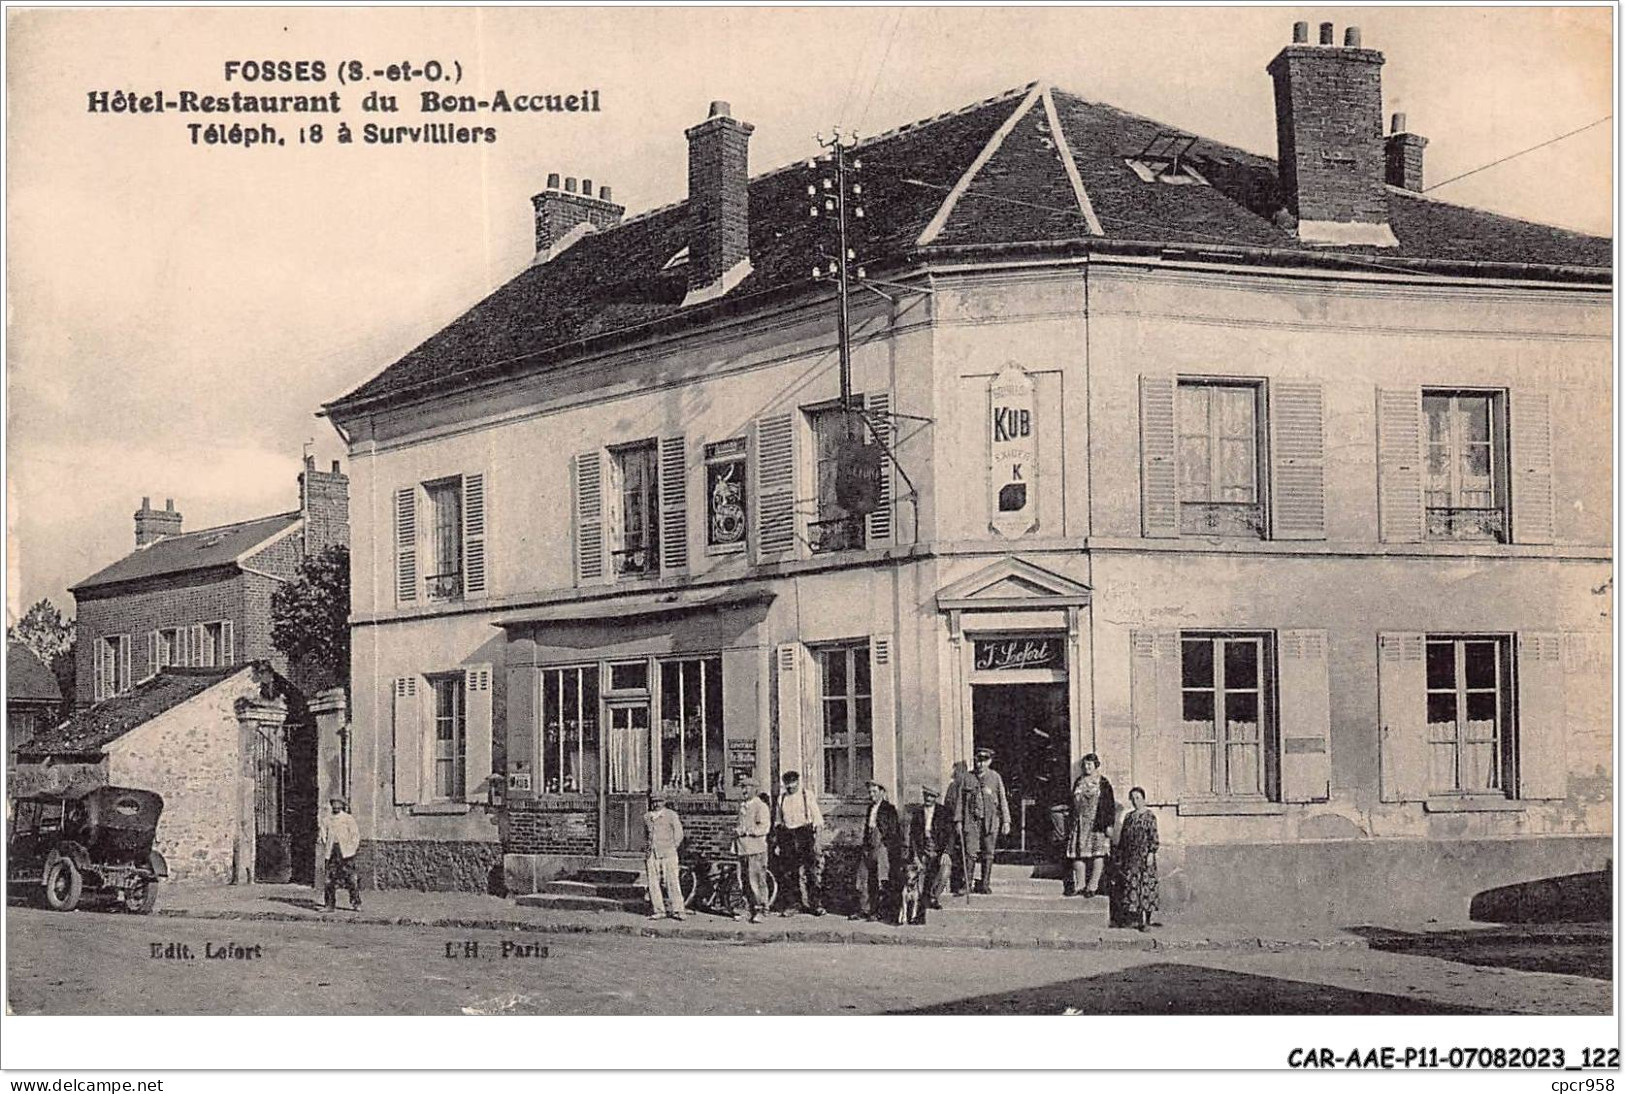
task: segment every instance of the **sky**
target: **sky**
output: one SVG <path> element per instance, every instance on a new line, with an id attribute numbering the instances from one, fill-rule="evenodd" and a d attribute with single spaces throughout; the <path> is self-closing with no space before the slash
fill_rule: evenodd
<path id="1" fill-rule="evenodd" d="M 1613 109 L 1610 8 L 679 8 L 610 9 L 393 8 L 13 10 L 7 11 L 6 484 L 8 622 L 44 596 L 74 615 L 67 587 L 133 549 L 133 513 L 144 496 L 175 499 L 188 531 L 297 507 L 299 461 L 307 442 L 324 467 L 345 451 L 318 409 L 377 373 L 522 269 L 534 253 L 530 199 L 552 171 L 609 184 L 630 215 L 686 196 L 686 128 L 702 120 L 713 98 L 753 125 L 752 173 L 807 157 L 834 123 L 867 136 L 1037 80 L 1265 155 L 1275 155 L 1273 96 L 1265 65 L 1288 40 L 1294 19 L 1362 26 L 1364 46 L 1384 51 L 1384 110 L 1406 112 L 1410 130 L 1425 135 L 1429 185 L 1609 116 Z M 462 68 L 462 94 L 600 92 L 598 114 L 419 115 L 421 81 L 365 84 L 403 99 L 393 124 L 446 121 L 497 128 L 494 145 L 338 146 L 332 125 L 378 121 L 334 75 L 351 59 L 370 69 L 433 59 Z M 1440 189 L 1434 197 L 1611 236 L 1613 120 Z M 275 116 L 285 147 L 193 144 L 187 123 L 238 120 L 230 116 L 91 113 L 91 91 L 341 94 L 341 118 Z M 230 60 L 322 60 L 322 83 L 250 83 L 225 77 Z M 327 123 L 324 142 L 299 144 L 292 134 L 301 121 Z"/>

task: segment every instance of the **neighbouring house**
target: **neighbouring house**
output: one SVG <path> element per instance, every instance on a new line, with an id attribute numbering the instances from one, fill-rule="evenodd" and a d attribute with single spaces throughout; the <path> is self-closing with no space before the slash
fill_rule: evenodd
<path id="1" fill-rule="evenodd" d="M 1250 920 L 1463 914 L 1475 892 L 1517 880 L 1598 869 L 1610 856 L 1613 808 L 1610 689 L 1612 242 L 1424 196 L 1422 138 L 1399 115 L 1384 136 L 1380 52 L 1301 24 L 1266 69 L 1274 84 L 1279 160 L 1257 155 L 1039 83 L 861 141 L 844 192 L 827 158 L 748 175 L 750 126 L 719 101 L 688 133 L 688 200 L 633 216 L 574 178 L 535 195 L 536 261 L 443 330 L 324 410 L 348 442 L 360 505 L 353 522 L 353 797 L 370 885 L 475 888 L 499 865 L 521 889 L 602 855 L 639 855 L 646 792 L 665 788 L 691 833 L 687 853 L 724 855 L 739 795 L 800 769 L 838 830 L 836 871 L 865 815 L 869 777 L 909 802 L 984 745 L 995 749 L 1017 815 L 1009 855 L 1047 849 L 1048 814 L 1092 751 L 1123 797 L 1138 783 L 1158 810 L 1166 901 L 1179 914 Z M 847 201 L 860 288 L 851 299 L 851 376 L 861 416 L 843 411 L 828 256 L 836 202 Z"/>
<path id="2" fill-rule="evenodd" d="M 88 786 L 117 785 L 156 791 L 166 803 L 155 841 L 177 881 L 252 883 L 256 878 L 256 848 L 272 817 L 283 812 L 281 771 L 287 764 L 286 706 L 281 695 L 284 683 L 265 661 L 232 666 L 199 668 L 168 667 L 128 691 L 76 712 L 65 722 L 39 732 L 21 746 L 10 792 L 14 796 Z"/>
<path id="3" fill-rule="evenodd" d="M 49 667 L 27 646 L 17 642 L 7 642 L 6 699 L 8 754 L 7 771 L 11 769 L 13 759 L 19 745 L 41 729 L 58 722 L 62 706 L 61 688 Z"/>

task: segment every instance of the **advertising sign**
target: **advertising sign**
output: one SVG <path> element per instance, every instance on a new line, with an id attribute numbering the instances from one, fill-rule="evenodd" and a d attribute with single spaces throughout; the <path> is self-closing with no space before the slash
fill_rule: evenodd
<path id="1" fill-rule="evenodd" d="M 1037 494 L 1036 408 L 1033 381 L 1018 365 L 1010 364 L 993 380 L 990 393 L 990 476 L 991 526 L 1001 536 L 1013 540 L 1037 528 Z"/>

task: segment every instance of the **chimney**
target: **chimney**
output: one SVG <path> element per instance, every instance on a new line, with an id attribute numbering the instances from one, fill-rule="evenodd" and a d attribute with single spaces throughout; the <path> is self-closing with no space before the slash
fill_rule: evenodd
<path id="1" fill-rule="evenodd" d="M 317 470 L 314 457 L 307 455 L 299 478 L 300 508 L 304 521 L 304 552 L 308 558 L 335 544 L 349 545 L 349 524 L 348 477 L 341 472 L 339 461 L 332 461 L 331 471 Z"/>
<path id="2" fill-rule="evenodd" d="M 1336 45 L 1333 24 L 1321 23 L 1318 44 L 1308 44 L 1307 23 L 1294 24 L 1292 41 L 1266 67 L 1274 82 L 1278 146 L 1278 171 L 1287 209 L 1296 219 L 1300 243 L 1328 246 L 1398 246 L 1388 222 L 1386 182 L 1389 162 L 1383 139 L 1380 71 L 1385 59 L 1380 51 L 1362 48 L 1359 27 L 1347 27 L 1342 46 Z"/>
<path id="3" fill-rule="evenodd" d="M 582 180 L 579 186 L 576 177 L 565 178 L 562 188 L 560 173 L 549 173 L 546 190 L 532 197 L 535 219 L 536 254 L 532 264 L 542 264 L 556 257 L 588 232 L 610 228 L 619 223 L 625 210 L 612 202 L 609 186 L 600 187 L 597 198 L 593 196 L 591 179 Z"/>
<path id="4" fill-rule="evenodd" d="M 688 175 L 689 259 L 687 266 L 688 290 L 683 306 L 699 303 L 726 294 L 750 273 L 748 202 L 748 142 L 754 126 L 733 119 L 729 102 L 712 101 L 707 120 L 685 131 L 689 146 Z"/>
<path id="5" fill-rule="evenodd" d="M 182 514 L 175 511 L 173 499 L 167 499 L 165 511 L 152 510 L 150 497 L 143 497 L 141 507 L 134 515 L 136 547 L 143 547 L 166 537 L 181 535 L 182 529 Z"/>
<path id="6" fill-rule="evenodd" d="M 1385 145 L 1386 159 L 1386 183 L 1391 186 L 1417 192 L 1423 191 L 1423 156 L 1427 138 L 1406 131 L 1406 114 L 1396 112 L 1392 117 L 1391 133 L 1386 139 Z"/>

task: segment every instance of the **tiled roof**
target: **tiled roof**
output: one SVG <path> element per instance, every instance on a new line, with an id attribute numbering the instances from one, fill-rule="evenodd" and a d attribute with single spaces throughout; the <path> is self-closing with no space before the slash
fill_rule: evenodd
<path id="1" fill-rule="evenodd" d="M 6 697 L 8 701 L 15 700 L 60 703 L 62 698 L 59 684 L 50 670 L 33 651 L 20 643 L 12 642 L 7 644 L 6 672 Z"/>
<path id="2" fill-rule="evenodd" d="M 1272 159 L 1199 138 L 1186 155 L 1209 186 L 1146 183 L 1124 162 L 1172 127 L 1058 90 L 1031 85 L 868 140 L 859 149 L 865 218 L 853 245 L 873 270 L 930 257 L 934 248 L 1072 244 L 1080 247 L 1135 242 L 1269 250 L 1292 262 L 1371 263 L 1387 259 L 1610 269 L 1613 242 L 1389 189 L 1390 220 L 1399 248 L 1313 248 L 1302 245 L 1278 216 L 1283 205 Z M 685 267 L 663 268 L 689 242 L 686 202 L 679 202 L 585 237 L 549 263 L 530 267 L 375 377 L 326 408 L 333 415 L 568 360 L 599 337 L 677 318 L 686 289 Z M 755 177 L 749 185 L 751 275 L 717 302 L 687 309 L 699 318 L 770 292 L 829 292 L 809 281 L 826 230 L 806 212 L 806 188 L 828 170 L 795 165 Z M 1095 235 L 1067 168 L 1068 153 L 1101 232 Z M 921 233 L 946 207 L 950 212 L 922 247 Z"/>
<path id="3" fill-rule="evenodd" d="M 238 673 L 252 670 L 251 664 L 220 668 L 169 668 L 138 684 L 131 692 L 105 700 L 91 707 L 76 711 L 70 719 L 55 727 L 38 731 L 20 750 L 29 755 L 96 753 L 113 741 L 152 719 Z"/>
<path id="4" fill-rule="evenodd" d="M 302 515 L 299 510 L 164 538 L 135 551 L 72 587 L 70 591 L 76 594 L 95 589 L 143 579 L 198 571 L 230 565 L 297 523 Z"/>

